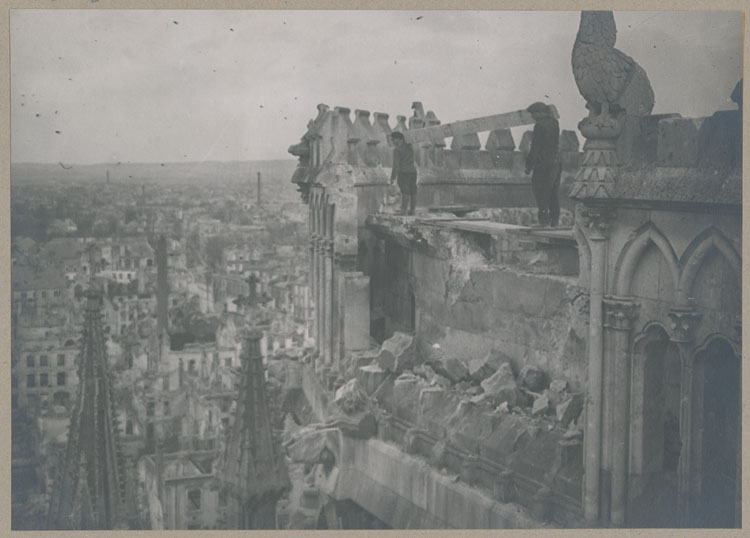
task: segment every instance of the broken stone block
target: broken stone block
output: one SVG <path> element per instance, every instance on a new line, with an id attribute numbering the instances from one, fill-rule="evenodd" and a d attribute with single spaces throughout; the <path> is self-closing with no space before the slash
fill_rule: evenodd
<path id="1" fill-rule="evenodd" d="M 450 380 L 453 383 L 459 382 L 468 376 L 468 370 L 465 364 L 458 359 L 446 356 L 442 349 L 436 347 L 432 347 L 425 350 L 425 363 L 429 365 L 434 371 Z"/>
<path id="2" fill-rule="evenodd" d="M 534 401 L 532 409 L 532 415 L 544 415 L 549 409 L 549 399 L 546 393 L 541 395 Z"/>
<path id="3" fill-rule="evenodd" d="M 571 422 L 577 419 L 583 409 L 584 397 L 582 393 L 571 393 L 568 399 L 556 406 L 556 412 L 558 420 L 563 427 L 567 427 Z"/>
<path id="4" fill-rule="evenodd" d="M 356 379 L 360 380 L 361 387 L 367 395 L 371 396 L 388 376 L 388 373 L 381 368 L 378 364 L 371 364 L 369 365 L 360 367 L 357 371 L 357 375 Z"/>
<path id="5" fill-rule="evenodd" d="M 399 418 L 408 422 L 412 423 L 416 422 L 418 413 L 418 398 L 421 389 L 427 386 L 427 383 L 422 379 L 410 373 L 404 373 L 395 380 L 393 390 L 394 414 Z"/>
<path id="6" fill-rule="evenodd" d="M 431 385 L 437 385 L 443 387 L 447 387 L 451 385 L 450 380 L 440 375 L 433 370 L 432 367 L 426 364 L 422 364 L 414 367 L 413 372 L 426 380 Z"/>
<path id="7" fill-rule="evenodd" d="M 536 392 L 541 392 L 545 387 L 545 375 L 543 371 L 537 367 L 532 365 L 526 365 L 521 369 L 518 380 L 520 385 L 524 386 L 530 390 Z"/>
<path id="8" fill-rule="evenodd" d="M 478 395 L 483 393 L 483 390 L 481 386 L 470 386 L 470 387 L 465 390 L 467 391 L 465 391 L 467 395 Z"/>
<path id="9" fill-rule="evenodd" d="M 377 357 L 378 364 L 383 370 L 397 372 L 402 372 L 415 366 L 417 362 L 416 347 L 413 336 L 399 332 L 395 332 L 391 338 L 383 342 L 381 349 Z"/>
<path id="10" fill-rule="evenodd" d="M 511 368 L 509 363 L 503 363 L 493 375 L 487 379 L 483 381 L 481 385 L 488 397 L 496 404 L 507 402 L 511 406 L 516 406 L 519 398 L 519 391 Z"/>
<path id="11" fill-rule="evenodd" d="M 493 350 L 480 359 L 469 359 L 468 364 L 469 376 L 476 381 L 482 381 L 492 376 L 503 363 L 510 363 L 511 358 L 502 352 L 497 350 Z"/>
<path id="12" fill-rule="evenodd" d="M 452 357 L 448 357 L 438 364 L 438 368 L 433 367 L 437 372 L 450 380 L 454 383 L 456 383 L 462 380 L 468 376 L 468 370 L 465 364 L 458 359 Z"/>
<path id="13" fill-rule="evenodd" d="M 367 401 L 367 397 L 362 388 L 357 378 L 353 378 L 340 387 L 335 393 L 334 402 L 344 413 L 349 414 L 357 413 L 365 409 Z"/>
<path id="14" fill-rule="evenodd" d="M 564 380 L 553 380 L 550 384 L 548 391 L 550 402 L 552 406 L 556 406 L 564 400 L 566 399 L 567 389 L 567 382 Z"/>

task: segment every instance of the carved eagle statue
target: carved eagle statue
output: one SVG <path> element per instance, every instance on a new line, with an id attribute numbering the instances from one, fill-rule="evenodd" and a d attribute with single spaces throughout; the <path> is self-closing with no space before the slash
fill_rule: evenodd
<path id="1" fill-rule="evenodd" d="M 588 120 L 594 124 L 605 125 L 613 123 L 616 116 L 623 112 L 635 116 L 644 116 L 650 114 L 654 104 L 654 94 L 645 71 L 630 57 L 614 47 L 617 33 L 614 17 L 612 11 L 582 11 L 579 28 L 572 52 L 572 69 L 579 91 L 586 101 L 589 112 Z"/>

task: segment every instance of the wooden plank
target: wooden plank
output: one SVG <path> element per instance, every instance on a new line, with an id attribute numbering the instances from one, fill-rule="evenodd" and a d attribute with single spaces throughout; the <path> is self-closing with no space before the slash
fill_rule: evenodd
<path id="1" fill-rule="evenodd" d="M 458 135 L 503 129 L 533 124 L 534 120 L 531 114 L 526 109 L 505 113 L 459 121 L 451 123 L 410 130 L 403 133 L 406 142 L 411 143 L 441 141 L 446 138 Z M 559 119 L 559 115 L 554 105 L 549 105 L 555 117 Z"/>

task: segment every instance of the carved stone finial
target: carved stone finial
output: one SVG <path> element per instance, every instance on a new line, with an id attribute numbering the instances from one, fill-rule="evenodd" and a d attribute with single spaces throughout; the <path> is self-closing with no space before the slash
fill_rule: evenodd
<path id="1" fill-rule="evenodd" d="M 634 322 L 637 319 L 640 305 L 629 299 L 613 297 L 608 297 L 603 299 L 604 311 L 604 326 L 610 328 L 618 330 L 627 331 L 631 330 Z"/>
<path id="2" fill-rule="evenodd" d="M 583 11 L 578 32 L 572 53 L 572 69 L 579 91 L 585 100 L 589 115 L 578 124 L 580 132 L 587 140 L 581 166 L 570 193 L 572 198 L 612 198 L 614 185 L 614 170 L 618 165 L 616 143 L 623 131 L 627 117 L 639 117 L 649 115 L 654 105 L 654 94 L 645 71 L 631 58 L 614 47 L 616 40 L 616 27 L 612 11 Z"/>
<path id="3" fill-rule="evenodd" d="M 678 307 L 672 309 L 669 313 L 671 333 L 671 340 L 677 342 L 688 342 L 692 340 L 695 328 L 702 317 L 702 314 L 698 312 L 692 307 Z"/>

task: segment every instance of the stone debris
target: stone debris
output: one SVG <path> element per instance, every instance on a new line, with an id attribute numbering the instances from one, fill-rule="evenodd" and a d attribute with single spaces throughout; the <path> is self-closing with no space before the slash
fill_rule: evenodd
<path id="1" fill-rule="evenodd" d="M 511 368 L 509 363 L 503 363 L 493 375 L 481 383 L 481 385 L 487 395 L 495 404 L 499 404 L 503 402 L 508 402 L 509 406 L 513 407 L 517 405 L 519 398 L 520 391 L 519 391 Z"/>
<path id="2" fill-rule="evenodd" d="M 567 389 L 567 382 L 564 380 L 554 380 L 550 383 L 549 390 L 550 401 L 551 405 L 556 406 L 562 402 L 566 393 Z"/>
<path id="3" fill-rule="evenodd" d="M 540 396 L 534 401 L 532 409 L 532 414 L 533 416 L 546 414 L 550 407 L 549 399 L 546 392 Z"/>
<path id="4" fill-rule="evenodd" d="M 472 359 L 468 360 L 468 368 L 470 377 L 475 381 L 480 382 L 492 376 L 503 363 L 510 363 L 511 359 L 503 352 L 496 350 L 492 350 L 482 358 Z"/>
<path id="5" fill-rule="evenodd" d="M 356 379 L 360 380 L 361 387 L 367 395 L 372 396 L 377 389 L 388 376 L 388 373 L 377 364 L 370 364 L 370 365 L 359 367 L 357 371 L 357 375 Z"/>
<path id="6" fill-rule="evenodd" d="M 521 370 L 519 374 L 519 383 L 530 390 L 536 392 L 540 392 L 545 388 L 546 382 L 546 377 L 543 371 L 536 366 L 526 365 Z"/>
<path id="7" fill-rule="evenodd" d="M 468 369 L 462 360 L 446 356 L 444 352 L 441 348 L 434 346 L 425 350 L 425 363 L 431 367 L 436 373 L 450 380 L 451 384 L 459 382 L 468 377 Z"/>
<path id="8" fill-rule="evenodd" d="M 573 393 L 568 395 L 568 399 L 557 405 L 556 410 L 557 418 L 563 427 L 567 427 L 572 422 L 578 418 L 583 409 L 584 397 L 582 393 Z"/>
<path id="9" fill-rule="evenodd" d="M 399 332 L 395 332 L 391 338 L 382 343 L 381 349 L 377 357 L 377 361 L 382 370 L 400 373 L 417 365 L 417 358 L 416 347 L 413 336 Z"/>
<path id="10" fill-rule="evenodd" d="M 424 379 L 432 386 L 436 386 L 447 387 L 451 386 L 450 380 L 439 374 L 428 364 L 421 364 L 413 367 L 413 372 Z"/>
<path id="11" fill-rule="evenodd" d="M 353 378 L 343 385 L 335 393 L 334 402 L 345 414 L 351 414 L 359 412 L 365 409 L 367 402 L 367 397 L 364 393 L 357 378 Z"/>

